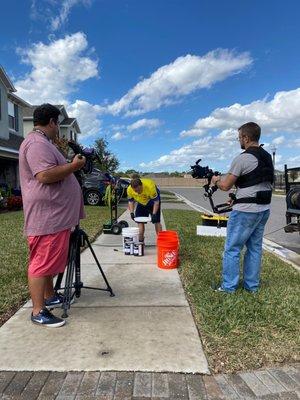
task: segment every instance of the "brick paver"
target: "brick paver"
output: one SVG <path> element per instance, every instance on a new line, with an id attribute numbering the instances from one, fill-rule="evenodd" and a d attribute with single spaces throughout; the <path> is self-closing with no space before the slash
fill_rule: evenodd
<path id="1" fill-rule="evenodd" d="M 222 374 L 207 376 L 203 376 L 195 374 L 128 372 L 70 372 L 66 373 L 60 372 L 0 372 L 0 399 L 5 400 L 127 400 L 245 400 L 296 400 L 300 399 L 299 365 L 280 368 L 270 368 L 262 370 L 237 374 Z"/>

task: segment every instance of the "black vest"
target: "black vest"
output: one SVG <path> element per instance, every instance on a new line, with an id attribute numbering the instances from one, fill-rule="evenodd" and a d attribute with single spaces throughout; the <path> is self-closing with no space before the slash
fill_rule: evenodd
<path id="1" fill-rule="evenodd" d="M 246 174 L 239 177 L 238 178 L 235 185 L 239 188 L 244 188 L 252 186 L 264 182 L 270 182 L 272 185 L 274 181 L 274 168 L 271 155 L 260 146 L 258 147 L 250 147 L 246 150 L 242 154 L 246 153 L 251 154 L 257 158 L 258 164 L 256 168 L 250 172 Z"/>

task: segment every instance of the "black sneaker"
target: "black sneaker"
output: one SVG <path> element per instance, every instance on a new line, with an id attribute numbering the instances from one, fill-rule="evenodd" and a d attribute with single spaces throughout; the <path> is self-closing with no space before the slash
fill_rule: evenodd
<path id="1" fill-rule="evenodd" d="M 44 308 L 36 315 L 31 314 L 31 321 L 34 323 L 42 326 L 56 328 L 64 325 L 66 321 L 65 320 L 55 316 L 46 308 Z"/>
<path id="2" fill-rule="evenodd" d="M 48 299 L 45 299 L 45 304 L 46 308 L 50 309 L 57 308 L 61 308 L 61 307 L 63 303 L 64 297 L 62 294 L 58 293 L 52 297 Z M 74 298 L 72 298 L 70 302 L 71 305 L 74 301 Z"/>

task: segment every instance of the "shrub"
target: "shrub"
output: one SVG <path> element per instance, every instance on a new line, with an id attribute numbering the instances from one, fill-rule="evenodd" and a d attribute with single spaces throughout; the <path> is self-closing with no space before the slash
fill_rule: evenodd
<path id="1" fill-rule="evenodd" d="M 7 198 L 7 209 L 10 210 L 18 210 L 22 208 L 22 197 L 20 196 L 16 196 L 12 195 Z"/>

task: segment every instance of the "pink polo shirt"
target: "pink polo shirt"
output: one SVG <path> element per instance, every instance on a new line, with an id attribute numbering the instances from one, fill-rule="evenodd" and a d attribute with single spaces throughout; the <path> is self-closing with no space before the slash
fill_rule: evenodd
<path id="1" fill-rule="evenodd" d="M 25 222 L 24 227 L 24 231 L 27 236 L 35 236 L 53 234 L 70 228 L 78 224 L 80 219 L 84 218 L 84 213 L 82 192 L 79 184 L 73 173 L 59 182 L 47 184 L 40 183 L 35 177 L 37 173 L 47 170 L 56 166 L 66 164 L 66 160 L 63 156 L 57 149 L 45 136 L 38 132 L 31 132 L 22 143 L 19 152 L 19 169 Z"/>

